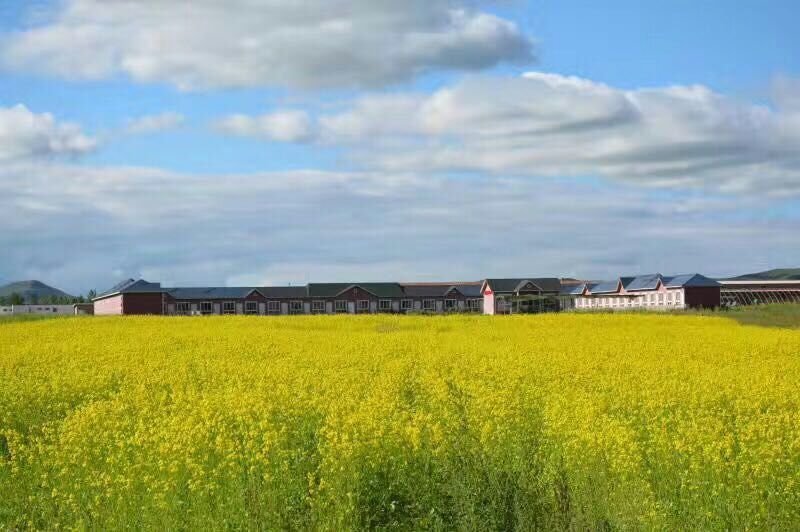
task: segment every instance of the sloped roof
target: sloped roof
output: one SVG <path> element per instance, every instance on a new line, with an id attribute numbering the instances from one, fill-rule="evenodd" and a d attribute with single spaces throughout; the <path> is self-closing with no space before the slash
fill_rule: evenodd
<path id="1" fill-rule="evenodd" d="M 274 286 L 272 287 L 260 287 L 259 290 L 267 299 L 296 299 L 308 297 L 308 290 L 306 286 Z"/>
<path id="2" fill-rule="evenodd" d="M 657 288 L 658 283 L 662 278 L 661 274 L 657 273 L 651 274 L 637 276 L 632 279 L 626 288 L 627 291 L 646 290 L 653 290 Z"/>
<path id="3" fill-rule="evenodd" d="M 545 292 L 560 292 L 561 288 L 561 280 L 558 278 L 537 278 L 531 277 L 529 278 L 513 278 L 491 279 L 486 279 L 486 282 L 493 291 L 502 293 L 505 292 L 515 292 L 527 282 L 531 282 Z"/>
<path id="4" fill-rule="evenodd" d="M 698 273 L 692 274 L 683 274 L 670 277 L 665 277 L 663 281 L 666 287 L 713 287 L 722 286 L 718 282 Z"/>
<path id="5" fill-rule="evenodd" d="M 328 298 L 335 297 L 352 287 L 359 287 L 377 297 L 394 298 L 401 298 L 405 295 L 401 286 L 399 283 L 312 283 L 308 285 L 308 293 L 309 297 L 318 298 Z"/>
<path id="6" fill-rule="evenodd" d="M 128 279 L 117 284 L 113 287 L 98 295 L 95 299 L 106 297 L 113 295 L 127 293 L 159 293 L 164 291 L 161 287 L 160 283 L 151 283 L 142 279 L 136 280 L 132 279 Z"/>
<path id="7" fill-rule="evenodd" d="M 482 297 L 481 287 L 481 283 L 471 282 L 457 283 L 405 283 L 401 284 L 402 289 L 407 297 L 444 297 L 454 290 L 466 297 Z"/>
<path id="8" fill-rule="evenodd" d="M 602 281 L 596 284 L 589 289 L 592 294 L 601 294 L 616 293 L 618 292 L 619 280 L 615 280 L 611 281 Z"/>
<path id="9" fill-rule="evenodd" d="M 424 283 L 422 284 L 403 284 L 402 287 L 405 295 L 411 297 L 443 297 L 446 292 L 451 289 L 452 285 L 444 284 L 438 284 Z"/>
<path id="10" fill-rule="evenodd" d="M 564 295 L 578 295 L 582 294 L 584 289 L 589 283 L 580 283 L 578 284 L 574 284 L 564 285 L 560 293 Z"/>
<path id="11" fill-rule="evenodd" d="M 177 300 L 211 300 L 234 299 L 243 299 L 247 297 L 254 291 L 260 291 L 253 287 L 192 287 L 190 288 L 174 288 L 166 290 L 168 294 Z"/>
<path id="12" fill-rule="evenodd" d="M 481 284 L 471 283 L 457 283 L 459 284 L 454 284 L 447 288 L 447 292 L 452 290 L 456 290 L 461 293 L 464 297 L 471 298 L 476 298 L 482 296 L 481 288 Z"/>

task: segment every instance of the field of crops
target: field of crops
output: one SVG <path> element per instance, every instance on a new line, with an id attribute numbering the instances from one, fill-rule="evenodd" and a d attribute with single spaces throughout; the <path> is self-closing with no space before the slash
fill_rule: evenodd
<path id="1" fill-rule="evenodd" d="M 548 315 L 523 317 L 364 317 L 74 318 L 0 324 L 0 528 L 294 528 L 349 529 L 382 527 L 498 529 L 531 528 L 798 529 L 800 520 L 800 331 L 747 326 L 719 317 L 652 315 Z"/>

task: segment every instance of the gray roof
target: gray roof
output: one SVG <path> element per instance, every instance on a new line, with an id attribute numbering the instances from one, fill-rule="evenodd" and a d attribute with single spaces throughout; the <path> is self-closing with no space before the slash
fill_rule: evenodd
<path id="1" fill-rule="evenodd" d="M 561 280 L 558 278 L 537 278 L 531 277 L 529 278 L 523 278 L 485 279 L 489 286 L 494 292 L 507 293 L 517 292 L 525 283 L 530 282 L 537 286 L 544 292 L 561 292 Z"/>
<path id="2" fill-rule="evenodd" d="M 316 298 L 330 298 L 335 297 L 352 287 L 359 287 L 377 297 L 392 298 L 401 298 L 405 296 L 402 288 L 399 283 L 312 283 L 308 285 L 308 291 L 309 297 Z"/>
<path id="3" fill-rule="evenodd" d="M 128 279 L 119 283 L 113 287 L 98 295 L 95 299 L 111 296 L 112 295 L 128 293 L 160 293 L 164 291 L 161 287 L 160 283 L 151 283 L 142 279 L 136 280 L 132 279 Z"/>
<path id="4" fill-rule="evenodd" d="M 698 273 L 693 274 L 683 274 L 663 279 L 665 286 L 670 287 L 716 287 L 721 285 L 716 281 Z"/>
<path id="5" fill-rule="evenodd" d="M 581 283 L 577 284 L 563 285 L 562 289 L 560 293 L 564 295 L 580 295 L 588 284 L 589 283 Z"/>
<path id="6" fill-rule="evenodd" d="M 267 299 L 293 299 L 308 298 L 308 290 L 306 286 L 281 286 L 279 287 L 260 287 L 259 290 Z"/>
<path id="7" fill-rule="evenodd" d="M 256 288 L 252 287 L 194 287 L 190 288 L 172 288 L 165 291 L 176 300 L 212 300 L 235 299 L 244 299 L 250 295 L 253 291 L 260 291 Z"/>
<path id="8" fill-rule="evenodd" d="M 455 289 L 461 293 L 464 297 L 471 298 L 475 298 L 482 297 L 481 286 L 480 284 L 472 283 L 460 283 L 458 284 L 454 284 L 448 288 L 448 291 Z"/>
<path id="9" fill-rule="evenodd" d="M 441 284 L 423 283 L 421 284 L 403 284 L 402 287 L 405 295 L 409 297 L 444 297 L 445 293 L 451 289 L 452 285 L 446 284 Z"/>
<path id="10" fill-rule="evenodd" d="M 407 297 L 445 297 L 453 291 L 456 291 L 465 297 L 470 298 L 482 297 L 481 284 L 473 282 L 465 282 L 463 283 L 421 283 L 417 284 L 411 283 L 406 283 L 401 285 L 404 292 Z"/>
<path id="11" fill-rule="evenodd" d="M 618 291 L 619 280 L 614 280 L 612 281 L 602 281 L 594 285 L 590 290 L 592 294 L 615 293 Z"/>
<path id="12" fill-rule="evenodd" d="M 653 290 L 657 288 L 658 282 L 663 279 L 660 273 L 656 273 L 654 274 L 640 275 L 633 278 L 625 289 L 629 291 L 646 290 Z"/>
<path id="13" fill-rule="evenodd" d="M 678 287 L 692 286 L 701 287 L 705 286 L 709 287 L 720 286 L 717 282 L 698 273 L 690 274 L 685 274 L 669 277 L 657 273 L 630 277 L 621 277 L 617 280 L 613 281 L 602 281 L 590 287 L 590 292 L 594 294 L 615 293 L 620 282 L 627 291 L 638 291 L 655 290 L 660 280 L 667 287 L 673 288 Z"/>

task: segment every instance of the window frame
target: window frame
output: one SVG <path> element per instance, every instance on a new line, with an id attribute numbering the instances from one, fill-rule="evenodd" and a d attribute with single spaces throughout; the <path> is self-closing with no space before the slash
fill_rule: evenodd
<path id="1" fill-rule="evenodd" d="M 312 300 L 311 305 L 311 314 L 320 314 L 325 313 L 326 309 L 326 300 Z"/>
<path id="2" fill-rule="evenodd" d="M 457 310 L 458 306 L 457 299 L 452 298 L 448 298 L 444 300 L 444 311 L 447 312 L 452 312 Z"/>
<path id="3" fill-rule="evenodd" d="M 423 299 L 422 304 L 422 310 L 425 311 L 434 311 L 435 313 L 436 307 L 436 300 L 434 299 Z"/>
<path id="4" fill-rule="evenodd" d="M 274 301 L 268 301 L 267 304 L 267 314 L 280 314 L 281 312 L 281 301 L 276 301 L 272 300 Z M 274 309 L 271 307 L 275 307 Z"/>
<path id="5" fill-rule="evenodd" d="M 176 302 L 176 314 L 179 315 L 190 315 L 191 313 L 191 303 L 189 302 L 182 302 L 178 301 L 180 302 Z M 185 310 L 182 310 L 180 306 L 185 305 Z"/>
<path id="6" fill-rule="evenodd" d="M 357 312 L 369 312 L 370 308 L 370 300 L 365 300 L 361 299 L 363 300 L 358 300 L 357 303 L 356 308 Z"/>
<path id="7" fill-rule="evenodd" d="M 334 312 L 337 313 L 347 313 L 347 305 L 348 301 L 347 300 L 343 300 L 339 299 L 341 300 L 335 300 L 334 305 Z"/>
<path id="8" fill-rule="evenodd" d="M 304 314 L 305 310 L 304 303 L 302 300 L 292 300 L 289 304 L 289 314 Z"/>
<path id="9" fill-rule="evenodd" d="M 245 301 L 244 308 L 244 315 L 259 315 L 259 305 L 258 301 Z M 251 309 L 249 307 L 252 305 L 255 307 Z"/>
<path id="10" fill-rule="evenodd" d="M 402 299 L 400 302 L 400 310 L 403 311 L 409 311 L 413 310 L 413 300 L 411 299 Z"/>
<path id="11" fill-rule="evenodd" d="M 223 301 L 222 304 L 221 311 L 222 315 L 236 315 L 236 301 Z M 228 308 L 229 304 L 231 307 L 230 309 Z"/>
<path id="12" fill-rule="evenodd" d="M 378 303 L 378 308 L 379 312 L 391 312 L 392 310 L 392 301 L 387 299 L 381 299 Z"/>
<path id="13" fill-rule="evenodd" d="M 213 303 L 210 301 L 203 301 L 199 303 L 199 310 L 201 315 L 212 315 L 213 313 Z M 204 309 L 207 305 L 208 310 Z"/>

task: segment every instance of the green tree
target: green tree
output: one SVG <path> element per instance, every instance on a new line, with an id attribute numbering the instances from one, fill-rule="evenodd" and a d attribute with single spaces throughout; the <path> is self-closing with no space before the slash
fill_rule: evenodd
<path id="1" fill-rule="evenodd" d="M 13 292 L 9 297 L 9 301 L 11 305 L 20 305 L 24 304 L 24 298 L 19 293 Z"/>
<path id="2" fill-rule="evenodd" d="M 88 292 L 87 296 L 87 300 L 89 301 L 91 301 L 97 296 L 97 292 L 93 289 L 92 289 Z"/>

